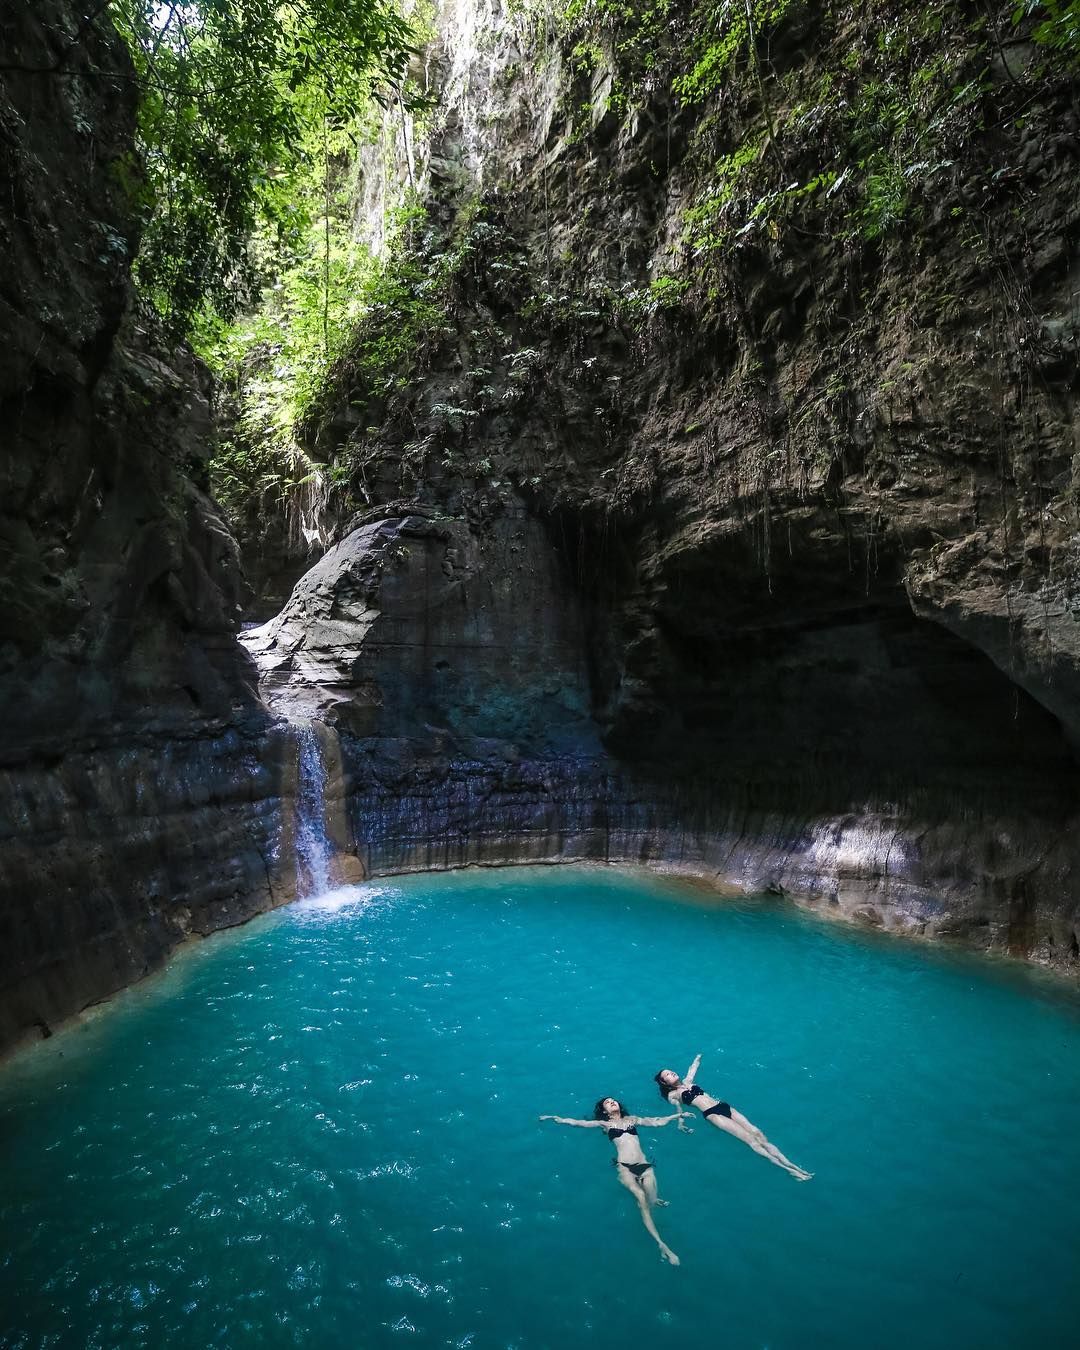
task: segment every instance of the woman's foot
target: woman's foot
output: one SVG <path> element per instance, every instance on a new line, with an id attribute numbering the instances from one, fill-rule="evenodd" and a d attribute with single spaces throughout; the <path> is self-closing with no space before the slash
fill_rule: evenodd
<path id="1" fill-rule="evenodd" d="M 660 1246 L 661 1255 L 663 1259 L 674 1266 L 680 1266 L 680 1261 L 676 1254 L 667 1246 L 661 1243 Z"/>

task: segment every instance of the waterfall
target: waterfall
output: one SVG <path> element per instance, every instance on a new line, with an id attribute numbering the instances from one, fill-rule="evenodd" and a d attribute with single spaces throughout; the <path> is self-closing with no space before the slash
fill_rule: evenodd
<path id="1" fill-rule="evenodd" d="M 297 725 L 296 845 L 297 893 L 302 899 L 325 894 L 330 888 L 330 848 L 327 836 L 325 789 L 326 775 L 320 741 L 313 724 Z"/>

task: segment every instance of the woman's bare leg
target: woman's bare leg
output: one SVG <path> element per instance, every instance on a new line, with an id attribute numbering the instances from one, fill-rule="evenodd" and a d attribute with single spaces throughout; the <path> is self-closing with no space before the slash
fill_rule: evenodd
<path id="1" fill-rule="evenodd" d="M 766 1137 L 763 1132 L 739 1112 L 735 1108 L 731 1108 L 731 1120 L 745 1130 L 759 1142 L 767 1151 L 769 1156 L 781 1166 L 789 1169 L 801 1179 L 809 1179 L 812 1175 L 792 1162 L 773 1144 Z"/>
<path id="2" fill-rule="evenodd" d="M 764 1133 L 736 1109 L 730 1106 L 731 1116 L 731 1120 L 749 1133 L 759 1136 L 762 1141 L 765 1141 Z"/>
<path id="3" fill-rule="evenodd" d="M 669 1202 L 658 1198 L 658 1186 L 654 1170 L 650 1170 L 642 1177 L 642 1182 L 650 1208 L 661 1207 L 667 1207 Z"/>
<path id="4" fill-rule="evenodd" d="M 642 1220 L 647 1230 L 657 1243 L 663 1259 L 676 1266 L 680 1264 L 679 1259 L 671 1249 L 661 1239 L 651 1215 L 651 1207 L 646 1190 L 621 1164 L 618 1169 L 620 1182 L 632 1192 L 638 1205 Z"/>
<path id="5" fill-rule="evenodd" d="M 781 1167 L 798 1180 L 810 1180 L 812 1175 L 792 1162 L 767 1140 L 764 1134 L 733 1109 L 731 1119 L 717 1113 L 706 1118 L 719 1128 L 748 1145 L 751 1149 L 774 1164 Z"/>

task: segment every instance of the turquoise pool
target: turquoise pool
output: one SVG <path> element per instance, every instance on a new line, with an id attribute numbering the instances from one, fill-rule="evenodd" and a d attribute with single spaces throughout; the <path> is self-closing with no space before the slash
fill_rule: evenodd
<path id="1" fill-rule="evenodd" d="M 185 952 L 168 972 L 6 1066 L 0 1076 L 0 1197 L 3 1245 L 0 1344 L 6 1347 L 518 1347 L 716 1343 L 726 1348 L 1076 1346 L 1075 1278 L 1080 1266 L 1080 1002 L 1065 989 L 1014 968 L 818 922 L 776 902 L 707 901 L 678 883 L 602 869 L 535 869 L 406 877 L 299 904 Z M 666 1112 L 650 1076 L 663 1065 L 682 1071 L 699 1051 L 701 1085 L 737 1106 L 814 1179 L 803 1185 L 709 1126 L 641 1132 L 669 1205 L 655 1219 L 683 1264 L 664 1266 L 610 1164 L 613 1149 L 600 1133 L 538 1123 L 538 1114 L 588 1115 L 596 1098 L 611 1093 L 643 1115 Z"/>

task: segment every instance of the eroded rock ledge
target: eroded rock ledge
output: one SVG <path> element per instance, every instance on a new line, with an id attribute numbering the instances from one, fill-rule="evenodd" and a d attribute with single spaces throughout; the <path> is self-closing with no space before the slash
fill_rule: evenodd
<path id="1" fill-rule="evenodd" d="M 725 734 L 695 745 L 672 707 L 666 757 L 613 755 L 603 748 L 590 705 L 589 635 L 581 600 L 557 541 L 523 510 L 478 529 L 408 507 L 383 511 L 348 535 L 297 587 L 280 617 L 243 637 L 259 665 L 268 699 L 289 716 L 321 719 L 334 748 L 328 795 L 337 849 L 359 858 L 368 876 L 456 866 L 594 860 L 679 867 L 750 892 L 774 891 L 862 922 L 1024 955 L 1065 969 L 1076 968 L 1078 915 L 1070 887 L 1077 873 L 1072 759 L 1057 723 L 980 658 L 935 626 L 865 614 L 837 626 L 813 625 L 802 637 L 814 659 L 799 663 L 789 633 L 782 663 L 768 643 L 725 694 L 734 710 Z M 919 664 L 885 659 L 892 643 Z M 791 756 L 777 761 L 774 747 L 787 742 Z M 882 801 L 883 782 L 897 795 Z"/>

